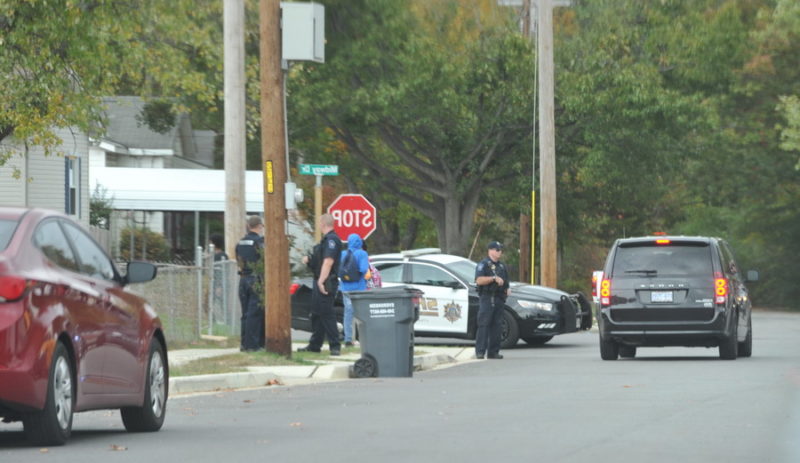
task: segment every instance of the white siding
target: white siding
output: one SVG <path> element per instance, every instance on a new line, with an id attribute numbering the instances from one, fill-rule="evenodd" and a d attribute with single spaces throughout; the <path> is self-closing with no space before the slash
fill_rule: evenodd
<path id="1" fill-rule="evenodd" d="M 67 129 L 59 129 L 55 132 L 62 138 L 63 144 L 54 151 L 60 154 L 53 153 L 45 157 L 43 148 L 36 146 L 29 147 L 27 159 L 21 157 L 14 157 L 9 164 L 16 165 L 22 172 L 22 176 L 18 181 L 11 177 L 13 170 L 9 165 L 0 167 L 0 204 L 27 207 L 34 207 L 65 211 L 65 190 L 66 184 L 64 155 L 79 157 L 79 215 L 74 217 L 88 226 L 89 220 L 89 181 L 88 138 L 85 134 Z"/>
<path id="2" fill-rule="evenodd" d="M 36 146 L 30 148 L 28 164 L 28 194 L 26 206 L 50 209 L 63 212 L 65 208 L 64 192 L 65 180 L 65 162 L 63 156 L 52 154 L 45 156 L 41 147 Z"/>
<path id="3" fill-rule="evenodd" d="M 10 206 L 21 207 L 25 206 L 25 161 L 23 157 L 19 156 L 13 156 L 2 166 L 0 166 L 0 205 L 5 206 Z M 13 179 L 14 166 L 23 173 L 19 179 Z M 4 148 L 11 145 L 8 143 L 3 143 Z"/>

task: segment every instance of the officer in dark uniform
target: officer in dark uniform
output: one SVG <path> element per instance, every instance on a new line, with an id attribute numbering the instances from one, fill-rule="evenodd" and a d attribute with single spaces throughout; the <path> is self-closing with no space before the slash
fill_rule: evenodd
<path id="1" fill-rule="evenodd" d="M 338 280 L 337 273 L 342 247 L 341 241 L 334 231 L 334 218 L 329 214 L 323 214 L 320 218 L 320 225 L 323 236 L 320 243 L 315 246 L 315 250 L 312 256 L 306 256 L 303 261 L 310 265 L 314 273 L 314 282 L 312 290 L 312 303 L 310 313 L 312 328 L 312 334 L 306 347 L 298 349 L 298 351 L 319 352 L 326 336 L 330 347 L 330 355 L 339 356 L 341 345 L 334 310 L 334 303 L 338 288 Z"/>
<path id="2" fill-rule="evenodd" d="M 503 357 L 500 353 L 501 323 L 505 302 L 509 292 L 509 284 L 507 267 L 500 260 L 504 246 L 499 241 L 491 241 L 488 246 L 488 256 L 477 264 L 475 278 L 479 294 L 479 308 L 477 316 L 478 329 L 477 330 L 475 347 L 476 351 L 476 358 L 483 358 L 485 354 L 490 359 L 502 359 Z"/>
<path id="3" fill-rule="evenodd" d="M 255 270 L 256 265 L 262 258 L 262 250 L 265 246 L 263 237 L 264 225 L 260 216 L 250 216 L 247 220 L 247 233 L 237 244 L 235 249 L 239 270 L 240 279 L 239 288 L 239 296 L 242 310 L 241 325 L 241 340 L 240 351 L 253 351 L 261 349 L 265 346 L 264 306 L 261 295 L 256 286 L 256 282 L 263 282 L 263 275 Z"/>

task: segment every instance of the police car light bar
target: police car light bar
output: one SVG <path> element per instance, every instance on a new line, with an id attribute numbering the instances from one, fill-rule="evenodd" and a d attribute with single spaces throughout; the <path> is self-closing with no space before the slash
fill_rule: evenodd
<path id="1" fill-rule="evenodd" d="M 406 257 L 414 257 L 431 254 L 440 254 L 442 249 L 436 248 L 420 248 L 422 249 L 408 250 L 401 251 L 401 256 Z"/>

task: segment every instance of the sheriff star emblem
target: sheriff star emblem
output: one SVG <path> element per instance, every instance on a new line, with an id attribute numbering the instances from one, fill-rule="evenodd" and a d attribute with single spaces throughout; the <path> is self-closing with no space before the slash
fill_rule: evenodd
<path id="1" fill-rule="evenodd" d="M 457 304 L 453 301 L 453 302 L 447 304 L 443 306 L 444 312 L 444 318 L 453 323 L 454 323 L 460 319 L 462 310 L 461 306 Z"/>

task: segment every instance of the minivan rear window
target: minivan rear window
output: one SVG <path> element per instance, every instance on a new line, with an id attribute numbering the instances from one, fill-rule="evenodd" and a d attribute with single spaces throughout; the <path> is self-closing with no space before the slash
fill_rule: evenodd
<path id="1" fill-rule="evenodd" d="M 17 221 L 7 220 L 0 220 L 0 250 L 5 250 L 12 237 L 17 225 Z"/>
<path id="2" fill-rule="evenodd" d="M 635 277 L 681 275 L 711 275 L 713 271 L 710 245 L 653 245 L 644 246 L 620 247 L 616 251 L 612 273 L 615 278 L 628 276 Z"/>

